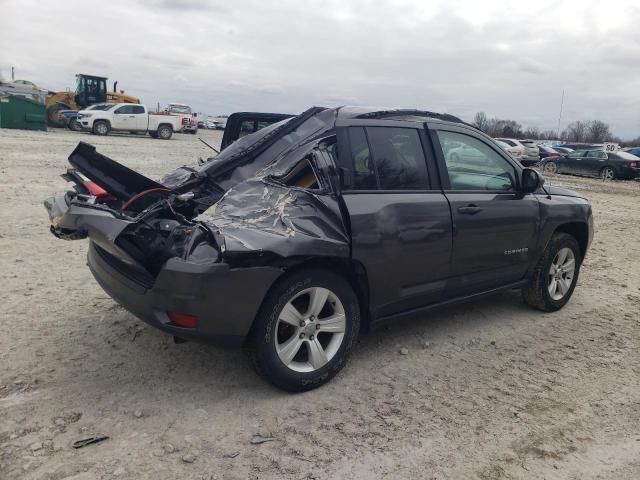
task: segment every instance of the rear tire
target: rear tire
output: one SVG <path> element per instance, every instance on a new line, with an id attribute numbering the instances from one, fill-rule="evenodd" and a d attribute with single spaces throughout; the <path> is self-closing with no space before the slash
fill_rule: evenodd
<path id="1" fill-rule="evenodd" d="M 110 131 L 110 127 L 108 123 L 108 122 L 101 120 L 94 122 L 92 130 L 94 134 L 102 136 L 104 136 L 108 135 Z"/>
<path id="2" fill-rule="evenodd" d="M 602 168 L 599 175 L 602 180 L 605 181 L 615 180 L 616 179 L 616 175 L 614 169 L 611 167 L 606 167 Z"/>
<path id="3" fill-rule="evenodd" d="M 570 299 L 577 283 L 582 259 L 580 248 L 576 239 L 571 235 L 564 233 L 555 233 L 551 239 L 534 270 L 530 284 L 522 290 L 524 301 L 531 306 L 546 312 L 556 311 L 563 307 Z"/>
<path id="4" fill-rule="evenodd" d="M 358 334 L 360 326 L 360 313 L 358 300 L 349 283 L 339 275 L 327 270 L 315 268 L 294 273 L 280 280 L 268 294 L 256 318 L 248 341 L 247 350 L 257 372 L 276 387 L 292 392 L 299 392 L 314 389 L 329 381 L 344 367 Z"/>
<path id="5" fill-rule="evenodd" d="M 160 125 L 156 133 L 156 137 L 153 138 L 159 138 L 164 140 L 168 140 L 172 137 L 173 131 L 171 127 L 167 125 Z"/>

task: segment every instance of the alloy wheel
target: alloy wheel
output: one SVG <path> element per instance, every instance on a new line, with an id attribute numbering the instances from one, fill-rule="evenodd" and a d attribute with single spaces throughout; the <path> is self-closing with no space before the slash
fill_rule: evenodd
<path id="1" fill-rule="evenodd" d="M 547 162 L 544 166 L 543 171 L 550 174 L 554 174 L 557 173 L 557 164 L 554 162 Z"/>
<path id="2" fill-rule="evenodd" d="M 615 176 L 615 174 L 612 168 L 610 167 L 605 167 L 601 172 L 601 176 L 602 180 L 606 181 L 613 180 Z"/>
<path id="3" fill-rule="evenodd" d="M 345 336 L 346 322 L 344 306 L 336 294 L 326 288 L 318 287 L 313 287 L 300 291 L 284 306 L 279 315 L 274 336 L 276 351 L 280 360 L 290 369 L 302 373 L 313 372 L 325 366 L 336 355 L 342 344 Z"/>
<path id="4" fill-rule="evenodd" d="M 559 250 L 551 264 L 548 276 L 548 288 L 549 294 L 553 300 L 558 301 L 564 297 L 570 289 L 574 278 L 576 266 L 575 257 L 573 252 L 570 248 L 566 247 Z"/>

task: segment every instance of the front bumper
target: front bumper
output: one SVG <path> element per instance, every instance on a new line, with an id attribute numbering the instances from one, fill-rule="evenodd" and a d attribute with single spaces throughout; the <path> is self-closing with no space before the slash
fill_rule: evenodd
<path id="1" fill-rule="evenodd" d="M 280 269 L 272 267 L 257 267 L 234 269 L 223 263 L 201 265 L 174 258 L 169 260 L 155 279 L 149 280 L 131 274 L 124 264 L 91 241 L 88 256 L 88 264 L 93 275 L 105 292 L 131 313 L 152 326 L 178 337 L 228 347 L 235 347 L 242 344 L 249 331 L 260 306 L 268 290 L 281 273 Z M 194 315 L 199 319 L 195 329 L 179 327 L 172 323 L 167 315 L 170 311 Z"/>

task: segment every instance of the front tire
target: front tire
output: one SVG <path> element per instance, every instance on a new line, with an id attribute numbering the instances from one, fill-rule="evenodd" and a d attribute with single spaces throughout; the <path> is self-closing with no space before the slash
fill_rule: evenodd
<path id="1" fill-rule="evenodd" d="M 92 130 L 94 134 L 103 136 L 108 135 L 110 131 L 110 127 L 108 123 L 105 121 L 97 121 L 93 123 L 93 128 Z"/>
<path id="2" fill-rule="evenodd" d="M 558 173 L 558 170 L 557 163 L 552 161 L 549 161 L 544 164 L 543 168 L 543 172 L 549 174 L 553 175 Z"/>
<path id="3" fill-rule="evenodd" d="M 349 283 L 336 273 L 322 269 L 311 269 L 291 274 L 278 282 L 268 294 L 256 318 L 249 341 L 248 350 L 257 372 L 275 386 L 291 392 L 299 392 L 314 389 L 326 383 L 344 367 L 358 334 L 360 326 L 360 316 L 358 300 Z"/>
<path id="4" fill-rule="evenodd" d="M 576 239 L 571 235 L 564 233 L 557 233 L 552 236 L 547 247 L 535 268 L 530 284 L 522 290 L 524 301 L 531 306 L 546 312 L 556 311 L 562 308 L 570 299 L 577 283 L 582 259 L 580 248 Z"/>

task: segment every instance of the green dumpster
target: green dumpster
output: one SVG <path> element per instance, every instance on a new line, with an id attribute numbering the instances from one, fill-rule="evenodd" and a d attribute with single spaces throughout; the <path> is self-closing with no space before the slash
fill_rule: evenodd
<path id="1" fill-rule="evenodd" d="M 0 96 L 0 128 L 4 128 L 47 131 L 46 110 L 45 105 L 36 101 L 22 97 L 13 95 Z"/>

